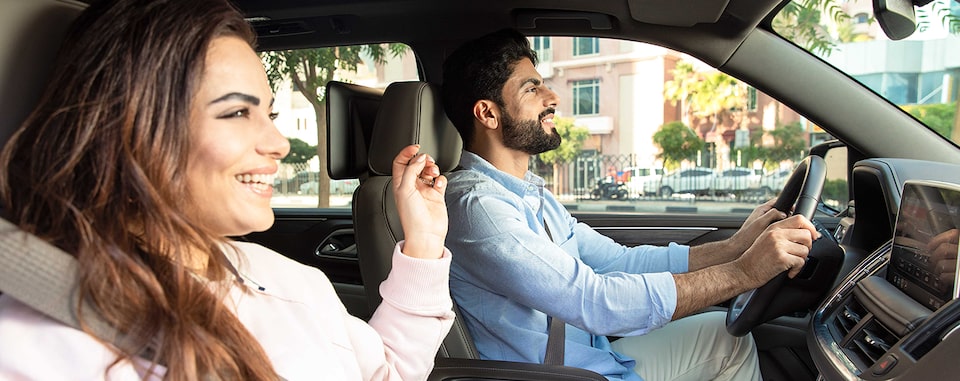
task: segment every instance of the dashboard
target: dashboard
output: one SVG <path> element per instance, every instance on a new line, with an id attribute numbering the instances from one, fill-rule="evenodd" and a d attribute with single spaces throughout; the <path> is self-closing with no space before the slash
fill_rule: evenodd
<path id="1" fill-rule="evenodd" d="M 870 159 L 856 163 L 852 172 L 854 208 L 852 214 L 842 219 L 835 235 L 851 268 L 814 312 L 807 338 L 808 347 L 823 380 L 924 380 L 943 379 L 960 374 L 960 361 L 956 358 L 960 348 L 960 304 L 957 283 L 958 230 L 960 226 L 960 165 L 902 159 Z"/>

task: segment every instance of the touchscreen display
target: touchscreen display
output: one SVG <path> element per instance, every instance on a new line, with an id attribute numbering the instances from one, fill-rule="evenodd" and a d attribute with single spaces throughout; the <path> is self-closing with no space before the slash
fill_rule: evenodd
<path id="1" fill-rule="evenodd" d="M 934 311 L 956 296 L 958 243 L 960 239 L 960 187 L 952 185 L 932 182 L 908 181 L 904 187 L 895 230 L 890 265 L 886 276 L 889 281 L 917 301 Z"/>

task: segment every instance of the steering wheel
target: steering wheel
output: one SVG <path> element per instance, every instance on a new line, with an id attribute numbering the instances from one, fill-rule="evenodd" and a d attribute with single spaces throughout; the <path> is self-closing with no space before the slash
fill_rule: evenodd
<path id="1" fill-rule="evenodd" d="M 773 207 L 789 215 L 794 214 L 799 214 L 811 220 L 816 210 L 825 181 L 826 165 L 822 157 L 818 156 L 809 156 L 801 161 L 785 184 Z M 736 297 L 731 304 L 726 317 L 726 324 L 728 332 L 735 336 L 742 336 L 748 333 L 754 327 L 778 315 L 774 316 L 778 311 L 772 311 L 768 308 L 787 280 L 787 272 L 785 271 L 758 288 L 744 293 Z M 812 249 L 810 255 L 814 254 Z"/>

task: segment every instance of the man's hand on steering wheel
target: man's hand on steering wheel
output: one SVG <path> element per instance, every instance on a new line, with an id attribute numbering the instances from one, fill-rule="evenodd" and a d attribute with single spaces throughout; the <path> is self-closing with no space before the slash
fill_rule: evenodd
<path id="1" fill-rule="evenodd" d="M 787 215 L 773 207 L 778 199 L 774 198 L 756 207 L 746 219 L 742 226 L 733 236 L 728 239 L 728 244 L 731 249 L 737 253 L 734 258 L 738 257 L 754 244 L 762 232 L 773 223 L 787 217 Z"/>
<path id="2" fill-rule="evenodd" d="M 800 162 L 785 184 L 772 208 L 794 216 L 772 224 L 760 234 L 758 240 L 735 262 L 755 289 L 740 294 L 731 301 L 726 320 L 728 332 L 736 336 L 742 336 L 758 325 L 785 312 L 802 307 L 819 297 L 819 289 L 808 284 L 793 285 L 786 279 L 796 277 L 807 264 L 807 255 L 819 262 L 838 264 L 843 250 L 826 249 L 819 252 L 810 250 L 820 235 L 811 221 L 816 210 L 826 177 L 826 164 L 821 156 L 808 156 Z M 776 298 L 786 283 L 791 294 L 786 299 Z M 818 279 L 823 280 L 826 275 L 836 276 L 836 269 L 831 267 L 830 271 L 820 271 Z M 817 274 L 818 265 L 814 264 L 811 273 Z"/>
<path id="3" fill-rule="evenodd" d="M 813 224 L 803 216 L 797 215 L 775 222 L 764 229 L 756 240 L 735 263 L 743 274 L 743 279 L 747 282 L 746 286 L 756 288 L 765 284 L 771 279 L 784 271 L 788 271 L 788 277 L 792 278 L 799 273 L 804 264 L 813 242 L 819 235 Z M 763 215 L 772 213 L 768 212 Z"/>

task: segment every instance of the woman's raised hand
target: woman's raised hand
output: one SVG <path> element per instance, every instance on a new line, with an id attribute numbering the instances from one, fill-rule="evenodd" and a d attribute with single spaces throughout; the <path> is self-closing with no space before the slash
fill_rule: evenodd
<path id="1" fill-rule="evenodd" d="M 404 241 L 403 254 L 418 258 L 438 258 L 442 256 L 444 242 L 448 226 L 447 210 L 443 197 L 447 183 L 446 178 L 442 175 L 433 158 L 426 154 L 419 154 L 419 145 L 409 145 L 401 150 L 394 159 L 392 172 L 394 197 L 404 233 Z"/>

